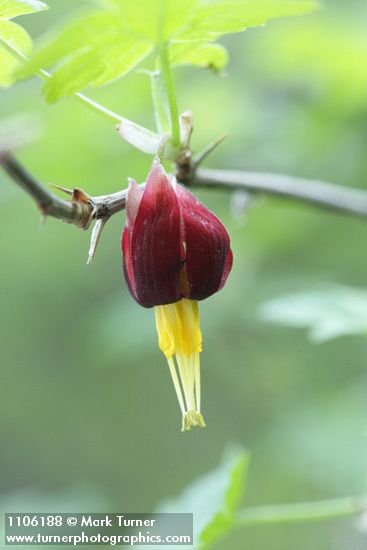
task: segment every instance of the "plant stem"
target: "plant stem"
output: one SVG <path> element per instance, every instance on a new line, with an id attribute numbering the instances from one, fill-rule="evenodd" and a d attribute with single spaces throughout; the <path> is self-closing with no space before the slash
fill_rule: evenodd
<path id="1" fill-rule="evenodd" d="M 290 504 L 269 506 L 261 506 L 242 510 L 238 514 L 237 521 L 237 525 L 253 525 L 270 524 L 291 523 L 331 519 L 361 514 L 367 511 L 367 496 L 362 496 L 358 497 L 345 497 L 315 502 L 306 502 Z"/>
<path id="2" fill-rule="evenodd" d="M 52 216 L 67 222 L 72 223 L 81 228 L 87 228 L 91 220 L 92 214 L 92 206 L 88 204 L 74 201 L 67 201 L 60 198 L 53 193 L 41 183 L 30 173 L 9 153 L 3 153 L 0 157 L 0 164 L 14 181 L 33 198 L 40 210 L 43 216 Z"/>
<path id="3" fill-rule="evenodd" d="M 167 111 L 168 101 L 167 94 L 165 88 L 165 84 L 162 80 L 162 75 L 160 71 L 156 71 L 150 75 L 151 83 L 152 98 L 153 102 L 156 125 L 156 129 L 158 133 L 162 135 L 170 133 L 170 125 Z"/>
<path id="4" fill-rule="evenodd" d="M 213 189 L 217 188 L 229 192 L 239 189 L 247 191 L 251 193 L 289 198 L 309 203 L 315 206 L 332 209 L 336 212 L 367 218 L 367 192 L 361 189 L 349 188 L 325 182 L 315 182 L 278 174 L 266 174 L 247 172 L 236 172 L 236 179 L 231 178 L 233 171 L 217 170 L 206 170 L 203 175 L 200 169 L 189 183 L 194 187 Z M 60 208 L 60 198 L 49 191 L 16 160 L 0 142 L 0 165 L 5 169 L 15 182 L 23 188 L 35 201 L 43 211 L 47 210 L 47 214 L 56 218 L 80 225 L 80 218 L 79 213 L 73 211 L 67 201 L 63 201 L 62 208 Z M 94 219 L 107 218 L 125 209 L 126 204 L 127 188 L 113 194 L 91 197 L 91 203 L 94 207 Z M 319 196 L 316 192 L 319 185 L 321 190 Z M 260 511 L 266 511 L 264 507 Z"/>
<path id="5" fill-rule="evenodd" d="M 170 117 L 171 143 L 173 147 L 179 147 L 180 143 L 180 129 L 178 109 L 176 97 L 172 72 L 167 53 L 167 47 L 165 43 L 160 50 L 160 59 L 162 75 L 164 79 L 166 87 L 168 105 Z"/>
<path id="6" fill-rule="evenodd" d="M 273 195 L 278 197 L 295 199 L 311 203 L 318 206 L 363 216 L 367 216 L 367 192 L 363 189 L 353 188 L 315 180 L 311 180 L 282 174 L 209 169 L 199 168 L 195 173 L 193 180 L 186 183 L 206 188 L 215 188 L 236 191 L 244 190 L 259 195 Z"/>
<path id="7" fill-rule="evenodd" d="M 76 93 L 75 97 L 78 101 L 82 103 L 90 109 L 99 114 L 100 114 L 109 120 L 120 123 L 128 120 L 104 107 L 98 103 L 81 93 Z M 0 37 L 0 45 L 11 55 L 21 63 L 29 62 L 29 60 L 26 56 L 11 44 L 7 41 Z M 44 81 L 52 77 L 51 76 L 50 73 L 42 69 L 37 69 L 34 74 Z"/>

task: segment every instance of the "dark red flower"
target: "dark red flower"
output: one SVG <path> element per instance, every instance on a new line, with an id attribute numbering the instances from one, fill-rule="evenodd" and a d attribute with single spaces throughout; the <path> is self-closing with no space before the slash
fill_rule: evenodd
<path id="1" fill-rule="evenodd" d="M 144 190 L 132 181 L 129 187 L 126 206 L 127 216 L 122 241 L 125 277 L 132 296 L 144 307 L 154 307 L 160 348 L 166 357 L 182 414 L 182 431 L 188 431 L 194 426 L 205 427 L 201 410 L 200 387 L 200 353 L 202 349 L 202 339 L 197 301 L 206 298 L 219 290 L 224 285 L 232 265 L 232 255 L 228 234 L 220 221 L 185 188 L 167 175 L 160 163 L 155 163 L 147 179 Z"/>
<path id="2" fill-rule="evenodd" d="M 174 303 L 184 298 L 191 300 L 203 300 L 222 288 L 229 274 L 232 264 L 232 255 L 228 233 L 220 221 L 184 187 L 168 176 L 160 164 L 155 162 L 147 179 L 144 191 L 133 180 L 130 184 L 127 197 L 126 210 L 127 217 L 122 240 L 125 275 L 131 294 L 142 307 L 149 307 Z"/>

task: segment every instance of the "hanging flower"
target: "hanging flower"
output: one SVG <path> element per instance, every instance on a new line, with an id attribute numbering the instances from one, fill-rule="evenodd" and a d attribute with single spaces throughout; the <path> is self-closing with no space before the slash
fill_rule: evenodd
<path id="1" fill-rule="evenodd" d="M 148 176 L 144 190 L 131 179 L 126 202 L 126 223 L 122 238 L 125 277 L 131 294 L 138 303 L 146 308 L 155 307 L 155 316 L 160 348 L 166 357 L 182 414 L 182 430 L 186 431 L 195 426 L 205 427 L 201 412 L 200 391 L 200 360 L 199 355 L 202 350 L 202 337 L 200 329 L 198 302 L 210 296 L 222 288 L 231 270 L 232 256 L 229 237 L 226 230 L 220 221 L 183 186 L 177 183 L 174 177 L 167 175 L 159 163 L 155 162 Z"/>

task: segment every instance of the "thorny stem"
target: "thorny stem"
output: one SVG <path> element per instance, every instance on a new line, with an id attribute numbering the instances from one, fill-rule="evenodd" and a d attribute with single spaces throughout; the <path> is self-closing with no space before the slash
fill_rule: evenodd
<path id="1" fill-rule="evenodd" d="M 52 216 L 67 222 L 72 223 L 81 228 L 87 228 L 91 220 L 92 207 L 85 203 L 80 201 L 70 201 L 62 200 L 48 189 L 35 178 L 9 153 L 2 153 L 0 156 L 0 164 L 14 181 L 34 199 L 43 216 Z"/>
<path id="2" fill-rule="evenodd" d="M 220 170 L 198 169 L 189 183 L 191 187 L 215 188 L 229 192 L 239 190 L 249 191 L 256 195 L 271 195 L 306 202 L 316 206 L 357 216 L 367 217 L 367 191 L 361 189 L 349 188 L 329 183 L 296 178 L 288 175 Z M 89 197 L 89 204 L 83 202 L 82 209 L 77 208 L 78 202 L 72 202 L 63 200 L 49 190 L 32 175 L 9 153 L 0 153 L 0 164 L 12 178 L 19 185 L 33 198 L 44 214 L 72 223 L 80 227 L 87 227 L 92 219 L 107 219 L 125 208 L 126 202 L 127 189 L 108 195 Z"/>
<path id="3" fill-rule="evenodd" d="M 238 512 L 236 525 L 256 525 L 288 523 L 294 523 L 321 520 L 325 520 L 362 514 L 367 511 L 367 496 L 351 496 L 319 501 L 269 506 L 262 506 L 244 509 Z"/>
<path id="4" fill-rule="evenodd" d="M 184 172 L 188 174 L 185 183 L 193 186 L 222 189 L 228 191 L 242 190 L 257 194 L 267 194 L 309 202 L 317 206 L 332 209 L 354 215 L 367 217 L 367 192 L 361 189 L 354 189 L 319 181 L 312 181 L 285 175 L 225 170 L 196 169 L 199 163 L 213 147 L 213 144 L 194 160 L 192 169 Z M 92 219 L 106 219 L 125 208 L 126 198 L 126 190 L 109 195 L 88 198 L 88 202 L 80 199 L 81 194 L 75 193 L 72 201 L 66 201 L 61 199 L 46 188 L 31 175 L 25 169 L 8 151 L 0 152 L 0 163 L 8 174 L 33 198 L 43 213 L 84 228 L 88 227 Z M 172 73 L 167 54 L 167 45 L 163 44 L 160 51 L 161 71 L 165 84 L 170 117 L 172 145 L 180 147 L 180 126 Z M 115 122 L 131 122 L 78 92 L 74 98 L 92 110 Z M 27 57 L 8 42 L 0 37 L 0 45 L 21 63 L 28 62 Z M 34 73 L 44 81 L 52 76 L 42 68 Z M 179 160 L 176 167 L 180 174 Z"/>

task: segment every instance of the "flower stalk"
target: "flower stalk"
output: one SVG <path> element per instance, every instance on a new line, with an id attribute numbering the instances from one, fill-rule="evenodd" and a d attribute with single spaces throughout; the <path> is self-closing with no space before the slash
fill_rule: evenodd
<path id="1" fill-rule="evenodd" d="M 168 108 L 168 104 L 167 95 L 165 89 L 165 84 L 163 80 L 161 71 L 158 70 L 150 73 L 151 87 L 152 98 L 153 102 L 156 127 L 157 132 L 162 135 L 170 133 L 170 128 Z"/>
<path id="2" fill-rule="evenodd" d="M 175 90 L 173 76 L 167 53 L 167 45 L 163 44 L 160 49 L 160 55 L 159 55 L 161 71 L 165 84 L 168 107 L 170 119 L 170 131 L 171 143 L 174 148 L 179 148 L 180 144 L 180 133 L 179 114 Z"/>

